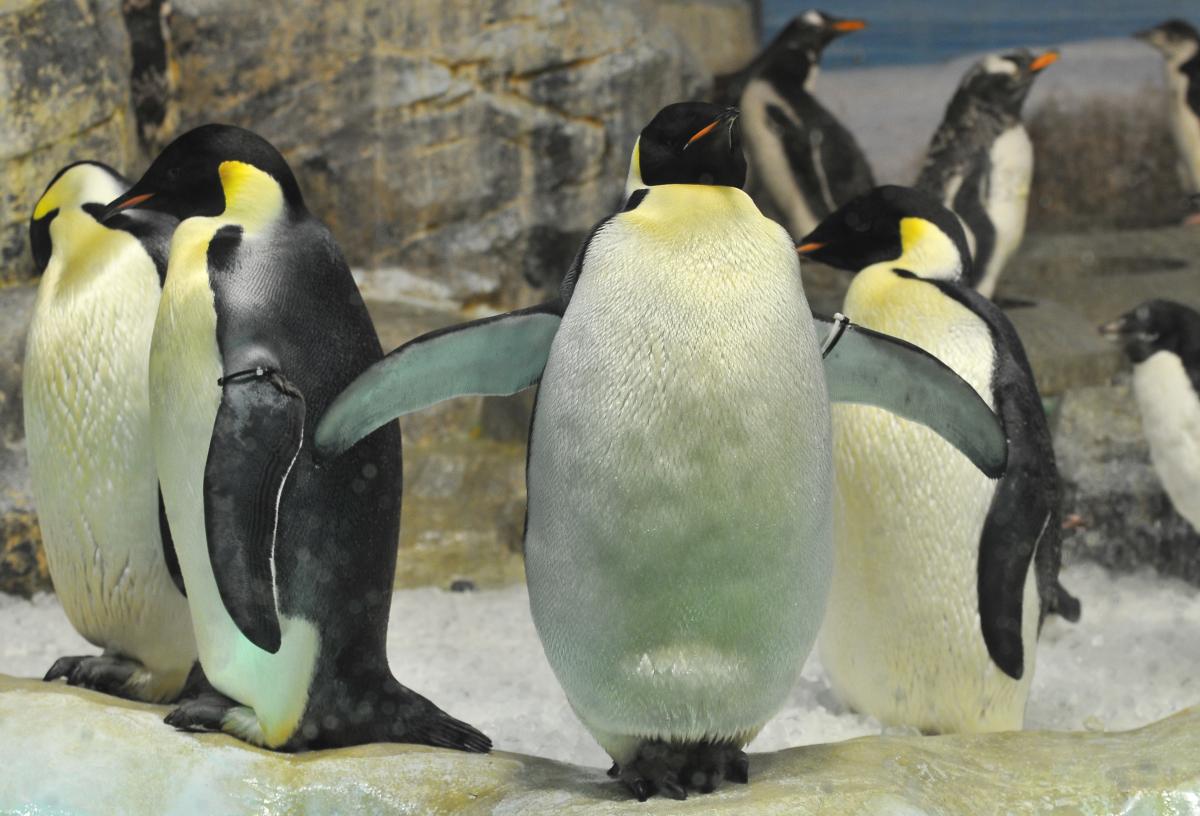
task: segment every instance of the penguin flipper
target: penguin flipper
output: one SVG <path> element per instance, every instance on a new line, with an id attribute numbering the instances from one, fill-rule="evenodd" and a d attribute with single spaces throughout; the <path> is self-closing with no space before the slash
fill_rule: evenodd
<path id="1" fill-rule="evenodd" d="M 211 565 L 223 604 L 242 634 L 255 645 L 274 654 L 280 646 L 281 635 L 274 589 L 274 552 L 278 508 L 285 482 L 302 443 L 306 405 L 301 394 L 277 372 L 265 366 L 229 374 L 222 378 L 223 391 L 205 467 L 204 488 L 205 525 Z"/>
<path id="2" fill-rule="evenodd" d="M 813 315 L 818 336 L 824 333 L 828 336 L 822 351 L 830 401 L 874 405 L 930 428 L 956 447 L 990 478 L 998 478 L 1004 473 L 1007 459 L 1007 439 L 998 418 L 970 385 L 934 356 L 907 342 L 851 323 L 842 315 L 834 319 Z"/>
<path id="3" fill-rule="evenodd" d="M 360 374 L 335 400 L 321 418 L 315 432 L 317 455 L 325 459 L 337 456 L 377 428 L 398 417 L 454 397 L 466 395 L 510 395 L 539 382 L 564 310 L 559 299 L 540 305 L 429 332 L 397 348 Z"/>
<path id="4" fill-rule="evenodd" d="M 183 596 L 187 596 L 185 585 L 166 514 L 164 501 L 160 485 L 158 492 L 160 539 L 165 564 L 172 582 Z"/>

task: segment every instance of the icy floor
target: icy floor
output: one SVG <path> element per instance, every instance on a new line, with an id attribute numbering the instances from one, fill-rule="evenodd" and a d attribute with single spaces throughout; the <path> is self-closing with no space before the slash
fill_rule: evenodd
<path id="1" fill-rule="evenodd" d="M 1065 568 L 1062 581 L 1084 602 L 1084 618 L 1077 626 L 1054 619 L 1044 629 L 1026 724 L 1035 729 L 1127 729 L 1153 721 L 1200 702 L 1200 589 L 1149 574 L 1114 576 L 1091 564 Z M 388 656 L 400 680 L 433 698 L 440 706 L 487 732 L 499 749 L 542 755 L 587 765 L 608 766 L 607 758 L 574 717 L 545 660 L 528 614 L 525 587 L 460 594 L 431 589 L 397 592 L 393 606 Z M 53 596 L 40 596 L 31 602 L 0 595 L 0 674 L 40 676 L 58 655 L 95 652 L 72 630 Z M 787 705 L 750 747 L 759 751 L 880 733 L 877 721 L 846 712 L 831 693 L 815 655 L 809 659 Z"/>

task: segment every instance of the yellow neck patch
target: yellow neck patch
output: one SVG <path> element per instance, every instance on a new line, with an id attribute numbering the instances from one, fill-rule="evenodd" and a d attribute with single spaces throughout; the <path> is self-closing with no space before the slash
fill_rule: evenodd
<path id="1" fill-rule="evenodd" d="M 284 200 L 282 188 L 272 176 L 252 165 L 236 161 L 225 161 L 220 164 L 218 170 L 225 196 L 226 206 L 221 219 L 238 223 L 249 232 L 263 228 L 278 218 L 284 211 Z"/>
<path id="2" fill-rule="evenodd" d="M 963 260 L 956 245 L 937 225 L 923 218 L 908 217 L 900 220 L 901 256 L 891 265 L 908 270 L 922 278 L 954 281 L 961 277 L 963 269 Z"/>
<path id="3" fill-rule="evenodd" d="M 633 149 L 625 190 L 626 197 L 635 190 L 646 186 L 643 181 L 640 170 L 640 136 Z"/>

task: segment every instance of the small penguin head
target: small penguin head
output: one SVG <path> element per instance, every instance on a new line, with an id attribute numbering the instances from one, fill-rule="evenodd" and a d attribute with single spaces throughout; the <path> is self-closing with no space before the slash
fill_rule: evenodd
<path id="1" fill-rule="evenodd" d="M 1115 320 L 1100 326 L 1099 331 L 1104 337 L 1120 345 L 1134 364 L 1141 363 L 1158 351 L 1172 352 L 1187 360 L 1200 359 L 1200 314 L 1188 307 L 1174 301 L 1155 299 L 1144 302 Z"/>
<path id="2" fill-rule="evenodd" d="M 119 211 L 134 208 L 154 210 L 168 213 L 181 220 L 194 216 L 214 216 L 225 212 L 231 195 L 230 178 L 246 176 L 237 169 L 258 170 L 257 177 L 267 176 L 277 184 L 288 207 L 303 211 L 304 205 L 298 184 L 281 154 L 266 140 L 250 131 L 236 126 L 209 124 L 194 129 L 182 135 L 166 147 L 137 182 L 123 195 L 111 202 L 105 214 L 106 218 Z"/>
<path id="3" fill-rule="evenodd" d="M 781 31 L 772 44 L 792 52 L 806 52 L 816 62 L 823 50 L 834 40 L 844 35 L 864 29 L 866 24 L 865 20 L 840 18 L 819 10 L 811 9 L 793 18 Z"/>
<path id="4" fill-rule="evenodd" d="M 1157 49 L 1172 65 L 1178 66 L 1195 56 L 1200 50 L 1200 32 L 1190 24 L 1180 19 L 1171 19 L 1149 29 L 1137 32 L 1133 36 Z"/>
<path id="5" fill-rule="evenodd" d="M 988 55 L 974 65 L 964 76 L 951 106 L 971 104 L 982 106 L 1014 118 L 1018 116 L 1034 80 L 1039 73 L 1059 59 L 1058 51 L 1049 51 L 1036 55 L 1026 49 L 1018 49 L 1011 52 Z"/>
<path id="6" fill-rule="evenodd" d="M 52 254 L 51 225 L 59 213 L 70 208 L 81 208 L 97 219 L 108 201 L 128 188 L 128 182 L 112 168 L 100 162 L 86 160 L 70 164 L 59 170 L 50 182 L 36 204 L 29 225 L 31 248 L 37 275 L 44 272 Z"/>
<path id="7" fill-rule="evenodd" d="M 932 196 L 917 189 L 891 185 L 876 188 L 852 200 L 830 215 L 800 242 L 797 251 L 803 256 L 836 268 L 856 272 L 874 264 L 887 262 L 925 279 L 957 281 L 970 272 L 971 257 L 964 231 L 957 217 Z"/>
<path id="8" fill-rule="evenodd" d="M 686 102 L 667 105 L 644 128 L 634 148 L 627 185 L 627 192 L 642 187 L 669 184 L 694 184 L 742 187 L 745 181 L 747 164 L 743 154 L 738 109 L 702 102 Z"/>

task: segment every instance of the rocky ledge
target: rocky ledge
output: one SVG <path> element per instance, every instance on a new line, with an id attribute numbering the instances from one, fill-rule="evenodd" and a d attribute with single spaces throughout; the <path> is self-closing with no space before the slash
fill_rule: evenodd
<path id="1" fill-rule="evenodd" d="M 486 756 L 399 745 L 379 745 L 287 756 L 256 749 L 223 735 L 177 733 L 162 724 L 162 707 L 128 703 L 95 693 L 0 675 L 0 740 L 5 770 L 0 776 L 0 811 L 28 814 L 89 813 L 265 813 L 586 814 L 627 813 L 785 814 L 1060 813 L 1085 814 L 1190 812 L 1200 792 L 1200 707 L 1135 731 L 1068 733 L 1026 732 L 991 735 L 931 737 L 881 736 L 752 755 L 750 786 L 727 786 L 717 793 L 680 802 L 657 800 L 639 806 L 600 770 L 499 751 Z"/>

